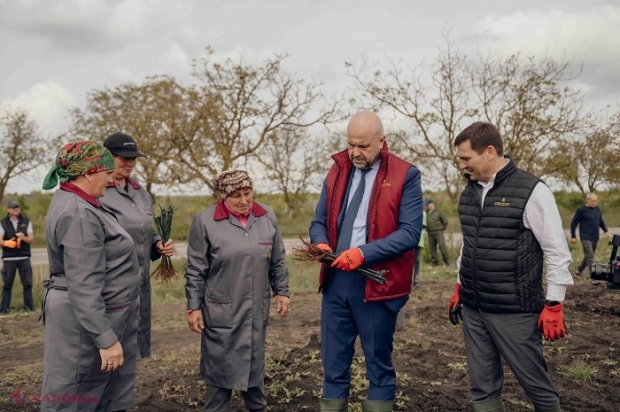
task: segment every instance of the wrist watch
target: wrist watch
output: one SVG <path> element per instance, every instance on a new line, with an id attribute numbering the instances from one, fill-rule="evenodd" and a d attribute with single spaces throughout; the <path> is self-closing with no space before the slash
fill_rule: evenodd
<path id="1" fill-rule="evenodd" d="M 553 301 L 545 300 L 544 303 L 547 306 L 552 307 L 560 304 L 561 303 L 557 301 Z"/>

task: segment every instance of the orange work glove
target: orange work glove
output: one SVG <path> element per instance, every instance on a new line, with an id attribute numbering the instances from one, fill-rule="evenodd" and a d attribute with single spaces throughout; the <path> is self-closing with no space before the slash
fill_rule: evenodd
<path id="1" fill-rule="evenodd" d="M 461 286 L 460 283 L 455 283 L 454 291 L 448 306 L 448 312 L 450 321 L 453 325 L 457 325 L 459 322 L 463 320 L 462 313 L 462 305 L 460 302 L 460 290 Z"/>
<path id="2" fill-rule="evenodd" d="M 318 243 L 316 246 L 320 249 L 325 251 L 327 252 L 331 252 L 333 251 L 331 247 L 328 244 L 324 243 Z"/>
<path id="3" fill-rule="evenodd" d="M 364 263 L 365 259 L 360 249 L 358 248 L 354 248 L 343 251 L 339 254 L 332 264 L 331 267 L 342 270 L 348 272 L 353 271 L 360 267 Z"/>
<path id="4" fill-rule="evenodd" d="M 15 239 L 4 240 L 4 247 L 9 248 L 16 248 L 18 247 L 18 243 Z"/>
<path id="5" fill-rule="evenodd" d="M 553 305 L 549 305 L 545 304 L 538 321 L 538 328 L 543 334 L 546 340 L 553 341 L 561 338 L 566 335 L 566 330 L 563 317 L 563 303 L 558 303 Z"/>

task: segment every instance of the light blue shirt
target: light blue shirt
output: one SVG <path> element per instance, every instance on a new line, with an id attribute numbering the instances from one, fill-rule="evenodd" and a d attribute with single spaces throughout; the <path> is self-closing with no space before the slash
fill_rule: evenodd
<path id="1" fill-rule="evenodd" d="M 373 187 L 378 171 L 380 160 L 379 158 L 371 167 L 369 172 L 366 173 L 365 180 L 365 185 L 363 197 L 356 217 L 354 221 L 350 248 L 354 248 L 366 244 L 366 233 L 369 205 Z M 361 180 L 362 173 L 360 169 L 355 168 L 347 202 L 347 209 L 356 190 Z"/>

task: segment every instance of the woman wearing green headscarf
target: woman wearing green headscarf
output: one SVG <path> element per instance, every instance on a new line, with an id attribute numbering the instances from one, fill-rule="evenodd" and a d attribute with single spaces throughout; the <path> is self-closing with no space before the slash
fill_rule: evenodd
<path id="1" fill-rule="evenodd" d="M 132 238 L 119 224 L 113 214 L 99 203 L 98 198 L 104 196 L 114 168 L 114 161 L 110 152 L 100 144 L 88 141 L 64 145 L 43 184 L 43 189 L 52 190 L 60 183 L 60 189 L 54 193 L 46 221 L 46 230 L 50 277 L 45 283 L 46 290 L 42 310 L 45 337 L 44 352 L 44 369 L 40 411 L 122 411 L 134 407 L 134 396 L 138 325 L 140 274 Z"/>

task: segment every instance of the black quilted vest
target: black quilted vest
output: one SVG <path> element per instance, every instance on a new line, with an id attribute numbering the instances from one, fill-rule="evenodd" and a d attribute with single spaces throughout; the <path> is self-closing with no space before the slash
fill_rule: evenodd
<path id="1" fill-rule="evenodd" d="M 460 298 L 462 303 L 468 307 L 494 313 L 537 313 L 542 310 L 544 297 L 542 284 L 543 254 L 541 247 L 531 231 L 524 226 L 523 217 L 525 206 L 534 188 L 541 180 L 535 176 L 517 167 L 511 159 L 508 164 L 497 173 L 493 188 L 486 195 L 483 209 L 480 204 L 481 200 L 482 188 L 477 182 L 470 181 L 462 193 L 459 204 L 459 212 L 463 236 L 463 251 L 459 274 L 461 282 Z"/>
<path id="2" fill-rule="evenodd" d="M 30 245 L 22 240 L 19 248 L 10 248 L 2 247 L 2 258 L 23 257 L 30 257 L 31 255 Z M 4 230 L 4 235 L 3 240 L 15 239 L 16 235 L 16 231 L 10 219 L 7 214 L 7 218 L 1 220 L 0 223 Z M 18 221 L 17 232 L 21 232 L 27 235 L 27 230 L 30 220 L 20 214 L 18 217 Z"/>

